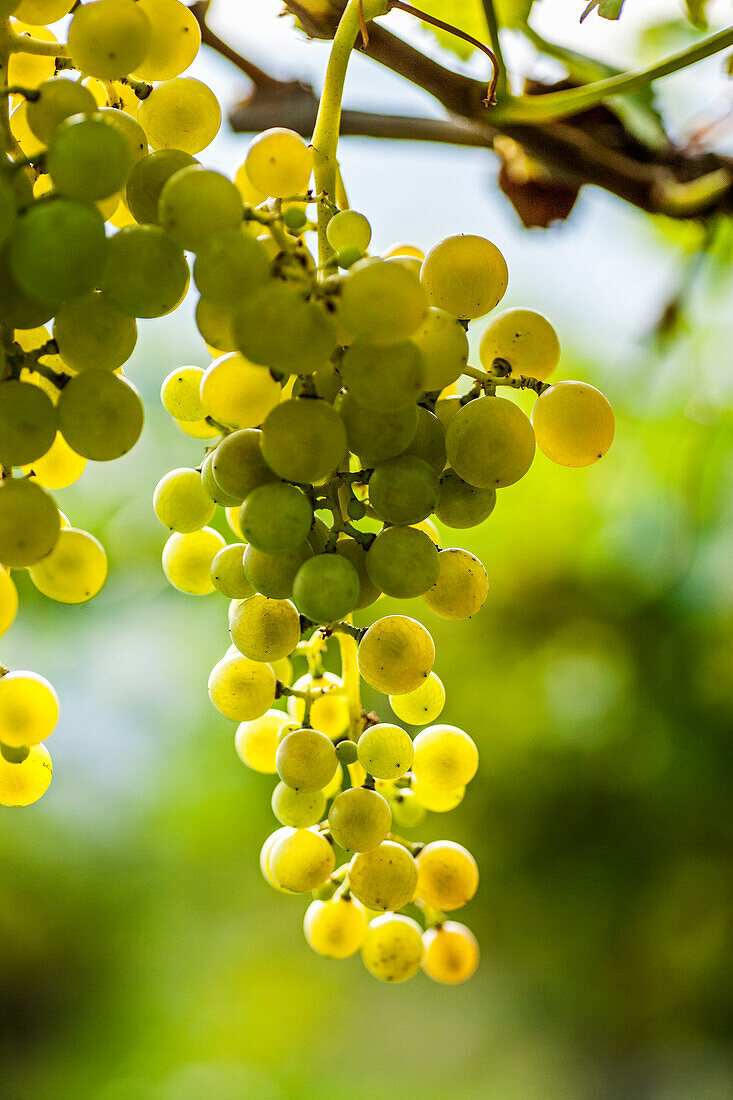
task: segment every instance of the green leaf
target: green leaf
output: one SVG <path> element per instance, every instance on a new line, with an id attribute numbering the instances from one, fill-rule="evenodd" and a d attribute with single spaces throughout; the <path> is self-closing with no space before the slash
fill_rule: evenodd
<path id="1" fill-rule="evenodd" d="M 427 13 L 469 34 L 488 45 L 489 39 L 483 0 L 423 0 L 418 5 Z M 515 28 L 520 27 L 528 20 L 534 0 L 494 0 L 494 6 L 498 22 L 500 27 Z M 437 38 L 441 46 L 451 51 L 464 61 L 475 52 L 473 46 L 448 32 L 443 31 L 428 24 L 422 25 Z"/>
<path id="2" fill-rule="evenodd" d="M 592 12 L 596 10 L 599 16 L 611 20 L 618 20 L 621 14 L 625 0 L 592 0 L 587 5 L 580 18 L 581 23 Z"/>
<path id="3" fill-rule="evenodd" d="M 708 24 L 706 11 L 707 5 L 707 0 L 686 0 L 686 8 L 689 21 L 697 28 L 703 30 L 708 29 Z"/>

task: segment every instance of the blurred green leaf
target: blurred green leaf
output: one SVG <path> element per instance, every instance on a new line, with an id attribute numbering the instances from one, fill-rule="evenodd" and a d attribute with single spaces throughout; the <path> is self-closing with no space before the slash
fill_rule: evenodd
<path id="1" fill-rule="evenodd" d="M 707 0 L 686 0 L 686 7 L 689 20 L 696 27 L 702 30 L 707 29 L 708 25 L 707 15 L 706 11 L 707 7 Z"/>
<path id="2" fill-rule="evenodd" d="M 626 0 L 591 0 L 579 18 L 582 23 L 588 15 L 595 11 L 602 17 L 611 20 L 616 20 L 620 17 L 625 1 Z"/>
<path id="3" fill-rule="evenodd" d="M 482 0 L 425 0 L 420 6 L 425 12 L 469 34 L 487 44 L 489 38 L 484 6 Z M 528 19 L 535 0 L 494 0 L 494 7 L 499 27 L 516 28 L 521 27 Z M 426 23 L 424 27 L 433 34 L 442 46 L 455 54 L 464 61 L 475 52 L 474 47 L 452 34 Z"/>

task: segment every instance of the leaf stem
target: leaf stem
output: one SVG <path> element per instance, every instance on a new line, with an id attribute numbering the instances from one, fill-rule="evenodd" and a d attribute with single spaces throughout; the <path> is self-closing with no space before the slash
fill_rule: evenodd
<path id="1" fill-rule="evenodd" d="M 497 71 L 495 85 L 496 99 L 500 100 L 510 92 L 508 81 L 508 76 L 501 45 L 499 31 L 499 25 L 495 9 L 494 0 L 482 0 L 483 7 L 486 20 L 492 49 L 495 59 Z"/>

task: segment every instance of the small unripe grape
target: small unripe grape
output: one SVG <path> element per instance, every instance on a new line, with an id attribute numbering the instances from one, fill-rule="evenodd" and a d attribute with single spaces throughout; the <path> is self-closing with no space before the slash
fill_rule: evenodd
<path id="1" fill-rule="evenodd" d="M 486 599 L 488 591 L 488 578 L 483 565 L 478 558 L 463 549 L 445 549 L 438 556 L 439 572 L 436 580 L 432 587 L 422 595 L 423 601 L 430 610 L 443 619 L 458 621 L 468 618 L 480 610 Z"/>
<path id="2" fill-rule="evenodd" d="M 385 616 L 372 625 L 361 640 L 358 651 L 358 664 L 361 675 L 371 686 L 385 694 L 402 694 L 413 691 L 421 685 L 431 671 L 435 656 L 434 642 L 426 629 L 416 620 L 403 616 Z"/>
<path id="3" fill-rule="evenodd" d="M 244 163 L 245 171 L 252 184 L 265 195 L 282 198 L 299 194 L 307 190 L 312 168 L 312 152 L 297 132 L 281 127 L 274 127 L 260 133 L 251 141 Z"/>
<path id="4" fill-rule="evenodd" d="M 274 789 L 271 801 L 273 812 L 278 820 L 284 824 L 296 828 L 307 828 L 320 822 L 325 814 L 326 798 L 322 790 L 311 792 L 297 791 L 280 781 Z"/>
<path id="5" fill-rule="evenodd" d="M 27 756 L 19 763 L 10 763 L 0 754 L 0 805 L 8 807 L 28 806 L 39 800 L 49 787 L 52 776 L 52 764 L 50 755 L 43 744 L 32 745 Z"/>
<path id="6" fill-rule="evenodd" d="M 556 332 L 550 323 L 543 315 L 528 309 L 512 308 L 502 312 L 492 319 L 482 335 L 479 352 L 482 365 L 487 371 L 491 370 L 495 359 L 502 359 L 510 365 L 512 376 L 528 376 L 545 382 L 557 367 L 560 357 L 560 345 Z"/>
<path id="7" fill-rule="evenodd" d="M 434 246 L 428 253 L 423 264 L 420 279 L 428 294 L 431 305 L 442 309 L 461 319 L 471 319 L 483 316 L 495 307 L 504 295 L 508 282 L 507 265 L 500 251 L 489 241 L 476 235 L 456 235 L 445 239 Z"/>
<path id="8" fill-rule="evenodd" d="M 374 976 L 383 981 L 397 983 L 405 981 L 414 976 L 419 969 L 423 956 L 423 946 L 421 929 L 414 919 L 395 913 L 388 913 L 371 920 L 362 947 L 362 958 L 365 966 Z"/>
<path id="9" fill-rule="evenodd" d="M 213 668 L 209 678 L 208 687 L 210 699 L 218 711 L 226 717 L 238 722 L 253 720 L 262 716 L 272 705 L 275 699 L 275 690 L 276 680 L 273 672 L 268 664 L 253 661 L 243 656 L 222 658 Z"/>
<path id="10" fill-rule="evenodd" d="M 397 778 L 405 774 L 411 767 L 413 756 L 413 744 L 409 734 L 399 726 L 386 723 L 380 723 L 368 728 L 361 736 L 358 743 L 358 758 L 367 773 L 378 779 L 388 780 Z"/>
<path id="11" fill-rule="evenodd" d="M 58 697 L 52 685 L 41 675 L 28 671 L 12 671 L 0 677 L 0 743 L 13 747 L 38 745 L 52 734 L 57 723 L 59 712 Z"/>
<path id="12" fill-rule="evenodd" d="M 433 725 L 420 732 L 414 740 L 414 755 L 412 770 L 417 779 L 438 790 L 447 791 L 466 785 L 475 776 L 478 766 L 478 751 L 474 742 L 467 733 L 451 725 Z"/>
<path id="13" fill-rule="evenodd" d="M 299 615 L 294 605 L 289 600 L 273 600 L 258 594 L 241 601 L 231 617 L 230 631 L 233 642 L 244 655 L 255 661 L 270 661 L 289 656 L 300 641 L 301 632 Z"/>
<path id="14" fill-rule="evenodd" d="M 442 680 L 432 671 L 428 677 L 415 691 L 400 695 L 390 697 L 390 704 L 396 716 L 403 721 L 413 725 L 423 725 L 434 722 L 442 711 L 445 703 L 446 695 Z"/>
<path id="15" fill-rule="evenodd" d="M 377 848 L 387 836 L 390 830 L 392 818 L 388 803 L 381 794 L 363 787 L 352 788 L 336 795 L 331 807 L 328 819 L 330 828 L 334 841 L 344 849 L 357 852 L 365 852 Z"/>
<path id="16" fill-rule="evenodd" d="M 352 898 L 348 899 L 341 897 L 329 901 L 319 900 L 313 901 L 306 911 L 304 919 L 304 932 L 306 940 L 311 948 L 321 956 L 342 959 L 352 956 L 360 947 L 365 937 L 368 923 L 363 907 Z"/>
<path id="17" fill-rule="evenodd" d="M 418 880 L 416 896 L 426 904 L 436 909 L 447 912 L 461 907 L 472 899 L 477 890 L 479 875 L 476 861 L 468 850 L 450 841 L 436 841 L 426 845 L 417 856 Z"/>
<path id="18" fill-rule="evenodd" d="M 326 881 L 333 872 L 335 865 L 335 858 L 333 847 L 323 834 L 311 829 L 299 829 L 278 839 L 273 846 L 269 856 L 269 869 L 273 877 L 282 887 L 295 892 L 306 892 L 314 889 Z"/>
<path id="19" fill-rule="evenodd" d="M 363 254 L 368 248 L 371 238 L 371 227 L 369 221 L 364 215 L 352 210 L 345 210 L 337 213 L 330 219 L 327 229 L 328 242 L 337 253 L 345 249 L 354 248 Z"/>
<path id="20" fill-rule="evenodd" d="M 296 790 L 310 792 L 324 789 L 332 778 L 337 765 L 336 753 L 332 742 L 318 730 L 305 728 L 292 732 L 280 742 L 277 751 L 276 763 L 279 776 L 286 784 Z"/>
<path id="21" fill-rule="evenodd" d="M 336 755 L 340 763 L 348 765 L 354 763 L 357 759 L 358 755 L 356 743 L 348 739 L 339 742 L 336 746 Z"/>
<path id="22" fill-rule="evenodd" d="M 452 921 L 447 921 L 438 927 L 427 930 L 423 937 L 424 949 L 423 968 L 426 974 L 435 981 L 446 984 L 459 984 L 469 979 L 476 970 L 479 960 L 479 946 L 473 934 L 465 925 Z"/>
<path id="23" fill-rule="evenodd" d="M 587 466 L 602 458 L 611 446 L 615 432 L 615 419 L 610 403 L 600 391 L 589 385 L 574 381 L 563 381 L 552 386 L 541 394 L 534 406 L 532 418 L 538 445 L 545 455 L 558 464 L 571 467 Z"/>
<path id="24" fill-rule="evenodd" d="M 214 586 L 210 576 L 212 563 L 215 556 L 226 544 L 224 538 L 216 531 L 209 527 L 205 527 L 200 530 L 185 534 L 175 533 L 171 535 L 164 547 L 162 559 L 164 573 L 170 584 L 182 592 L 192 595 L 203 595 L 214 591 Z"/>
<path id="25" fill-rule="evenodd" d="M 360 852 L 351 861 L 349 873 L 350 888 L 355 897 L 368 908 L 383 911 L 401 909 L 413 899 L 417 883 L 417 866 L 411 854 L 399 843 L 385 840 L 378 847 L 366 852 Z"/>

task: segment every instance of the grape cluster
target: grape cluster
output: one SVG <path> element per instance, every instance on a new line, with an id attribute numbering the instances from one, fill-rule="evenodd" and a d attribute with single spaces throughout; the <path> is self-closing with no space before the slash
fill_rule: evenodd
<path id="1" fill-rule="evenodd" d="M 136 343 L 136 318 L 168 314 L 183 300 L 193 271 L 197 326 L 213 358 L 207 369 L 183 365 L 163 380 L 162 404 L 182 431 L 204 443 L 201 461 L 166 473 L 154 491 L 154 513 L 169 532 L 162 568 L 173 587 L 190 595 L 222 594 L 229 602 L 230 647 L 208 677 L 209 698 L 222 715 L 237 723 L 235 751 L 253 771 L 278 776 L 271 807 L 280 827 L 265 841 L 260 860 L 265 879 L 279 891 L 313 894 L 304 925 L 307 942 L 321 955 L 343 958 L 360 951 L 367 969 L 383 981 L 403 981 L 421 969 L 440 983 L 464 982 L 476 969 L 479 948 L 467 927 L 446 918 L 473 898 L 479 880 L 476 864 L 468 850 L 446 839 L 424 844 L 401 835 L 459 804 L 478 767 L 478 748 L 468 732 L 438 721 L 446 701 L 430 632 L 411 615 L 390 613 L 363 627 L 353 620 L 381 598 L 416 599 L 443 620 L 464 620 L 480 610 L 488 594 L 488 575 L 479 559 L 439 534 L 479 526 L 494 510 L 498 492 L 526 475 L 538 447 L 562 466 L 584 466 L 599 459 L 613 442 L 614 418 L 606 397 L 584 382 L 547 383 L 561 358 L 557 336 L 546 318 L 527 308 L 495 313 L 480 337 L 479 366 L 469 365 L 468 324 L 493 312 L 508 288 L 507 265 L 496 245 L 478 235 L 449 236 L 425 254 L 409 244 L 370 254 L 371 225 L 344 197 L 313 185 L 314 149 L 293 131 L 279 126 L 257 135 L 232 180 L 195 159 L 219 130 L 220 109 L 208 87 L 182 75 L 200 45 L 199 27 L 181 0 L 98 0 L 75 7 L 64 44 L 47 28 L 72 8 L 67 0 L 0 0 L 0 72 L 13 112 L 4 128 L 7 153 L 0 163 L 0 563 L 0 633 L 14 617 L 17 596 L 8 568 L 26 568 L 41 592 L 68 603 L 82 602 L 100 590 L 106 575 L 105 553 L 91 534 L 70 527 L 49 493 L 78 479 L 86 462 L 118 459 L 134 445 L 143 426 L 143 404 L 122 370 Z M 15 805 L 40 797 L 51 778 L 44 741 L 55 725 L 59 705 L 50 684 L 31 672 L 6 672 L 0 679 L 0 800 Z M 396 722 L 362 710 L 360 681 L 387 697 Z M 537 393 L 531 420 L 499 387 Z M 327 671 L 323 661 L 334 642 L 340 650 L 341 675 Z"/>
<path id="2" fill-rule="evenodd" d="M 180 167 L 197 165 L 193 155 L 211 142 L 220 124 L 220 110 L 214 94 L 201 82 L 180 76 L 197 54 L 201 32 L 190 10 L 178 0 L 104 0 L 75 7 L 64 43 L 48 27 L 69 14 L 73 0 L 2 0 L 0 8 L 0 636 L 9 628 L 17 612 L 18 594 L 10 570 L 26 569 L 34 585 L 47 597 L 70 605 L 85 602 L 100 592 L 107 575 L 106 551 L 91 533 L 72 527 L 51 496 L 80 479 L 88 460 L 105 462 L 122 456 L 136 443 L 143 425 L 143 402 L 121 369 L 136 345 L 136 317 L 158 316 L 176 307 L 187 292 L 189 269 L 179 237 L 139 211 Z M 53 732 L 58 716 L 58 697 L 46 679 L 32 671 L 0 669 L 0 805 L 28 805 L 42 796 L 51 781 L 51 760 L 43 742 Z"/>

